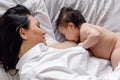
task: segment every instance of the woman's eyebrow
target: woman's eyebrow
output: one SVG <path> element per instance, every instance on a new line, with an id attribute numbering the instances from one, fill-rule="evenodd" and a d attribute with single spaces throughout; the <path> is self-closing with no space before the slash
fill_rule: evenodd
<path id="1" fill-rule="evenodd" d="M 39 22 L 37 20 L 37 24 L 36 22 L 37 26 L 39 26 L 39 29 L 41 27 Z"/>
<path id="2" fill-rule="evenodd" d="M 40 22 L 37 22 L 38 25 L 40 25 Z"/>
<path id="3" fill-rule="evenodd" d="M 36 22 L 36 25 L 39 26 L 40 26 L 40 24 L 37 20 Z"/>

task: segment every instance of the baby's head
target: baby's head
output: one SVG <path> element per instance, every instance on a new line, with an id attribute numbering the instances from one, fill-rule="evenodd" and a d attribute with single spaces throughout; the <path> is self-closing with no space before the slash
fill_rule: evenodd
<path id="1" fill-rule="evenodd" d="M 79 31 L 81 24 L 86 22 L 82 14 L 77 10 L 73 10 L 72 8 L 68 7 L 63 7 L 60 12 L 60 13 L 56 22 L 56 25 L 60 33 L 64 35 L 67 40 L 78 42 L 80 38 L 80 32 Z"/>

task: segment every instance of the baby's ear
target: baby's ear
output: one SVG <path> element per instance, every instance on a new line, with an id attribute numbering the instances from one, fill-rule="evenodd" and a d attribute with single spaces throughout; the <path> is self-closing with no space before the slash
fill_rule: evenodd
<path id="1" fill-rule="evenodd" d="M 26 39 L 28 39 L 27 32 L 24 28 L 20 27 L 19 33 L 21 37 L 21 38 L 25 40 Z"/>
<path id="2" fill-rule="evenodd" d="M 70 22 L 67 23 L 69 24 L 67 24 L 69 28 L 75 28 L 75 27 L 74 23 Z"/>

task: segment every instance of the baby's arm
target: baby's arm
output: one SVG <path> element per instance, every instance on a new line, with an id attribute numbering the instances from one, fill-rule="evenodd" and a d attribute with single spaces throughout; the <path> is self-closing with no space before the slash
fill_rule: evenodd
<path id="1" fill-rule="evenodd" d="M 52 45 L 49 46 L 55 48 L 60 49 L 64 49 L 72 47 L 77 46 L 77 43 L 76 43 L 72 41 L 66 41 L 64 42 Z"/>
<path id="2" fill-rule="evenodd" d="M 87 49 L 93 46 L 100 41 L 100 33 L 94 29 L 90 27 L 86 27 L 82 33 L 81 32 L 81 37 L 85 36 L 84 37 L 84 39 L 81 38 L 81 42 L 77 45 L 79 45 L 85 48 L 86 49 Z"/>

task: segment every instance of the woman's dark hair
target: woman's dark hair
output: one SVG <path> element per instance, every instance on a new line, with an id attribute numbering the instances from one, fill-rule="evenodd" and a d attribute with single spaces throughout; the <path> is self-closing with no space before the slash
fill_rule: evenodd
<path id="1" fill-rule="evenodd" d="M 81 26 L 81 24 L 86 22 L 82 14 L 77 10 L 73 10 L 72 8 L 68 7 L 63 7 L 60 12 L 60 13 L 56 22 L 56 26 L 58 27 L 60 25 L 67 24 L 65 23 L 71 22 L 77 27 L 79 27 L 80 24 Z"/>
<path id="2" fill-rule="evenodd" d="M 15 69 L 15 67 L 18 61 L 19 60 L 18 55 L 22 42 L 22 38 L 20 36 L 19 31 L 20 27 L 25 28 L 23 29 L 28 29 L 29 25 L 28 14 L 30 14 L 30 11 L 25 7 L 21 5 L 16 5 L 16 6 L 9 9 L 0 17 L 0 60 L 3 65 L 4 68 L 6 72 L 10 70 Z"/>

